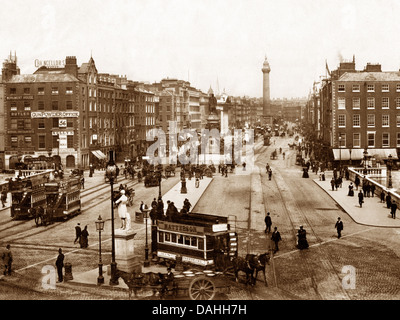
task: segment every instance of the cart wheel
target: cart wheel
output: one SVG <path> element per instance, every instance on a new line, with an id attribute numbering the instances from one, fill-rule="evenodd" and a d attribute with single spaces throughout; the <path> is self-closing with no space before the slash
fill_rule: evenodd
<path id="1" fill-rule="evenodd" d="M 215 290 L 216 291 L 214 282 L 209 279 L 205 277 L 197 277 L 199 278 L 196 278 L 190 283 L 189 288 L 189 296 L 191 300 L 212 300 L 216 294 Z"/>

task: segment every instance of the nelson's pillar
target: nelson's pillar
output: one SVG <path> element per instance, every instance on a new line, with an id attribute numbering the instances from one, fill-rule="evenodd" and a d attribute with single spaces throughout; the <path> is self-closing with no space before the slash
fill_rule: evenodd
<path id="1" fill-rule="evenodd" d="M 272 126 L 272 119 L 273 119 L 271 111 L 270 96 L 270 87 L 269 74 L 271 70 L 266 56 L 261 71 L 262 69 L 263 75 L 263 114 L 264 124 Z"/>

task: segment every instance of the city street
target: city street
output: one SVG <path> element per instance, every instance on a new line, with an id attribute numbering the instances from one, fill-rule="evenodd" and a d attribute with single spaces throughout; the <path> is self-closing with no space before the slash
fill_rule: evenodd
<path id="1" fill-rule="evenodd" d="M 230 293 L 224 299 L 256 300 L 290 299 L 313 300 L 396 299 L 400 297 L 398 266 L 400 228 L 383 228 L 358 224 L 336 204 L 326 191 L 321 189 L 313 180 L 318 177 L 310 172 L 310 178 L 302 178 L 301 167 L 295 165 L 295 150 L 289 149 L 290 138 L 275 137 L 267 148 L 260 141 L 256 143 L 256 169 L 250 175 L 228 174 L 228 178 L 216 173 L 213 180 L 192 211 L 230 216 L 232 227 L 239 235 L 239 256 L 249 253 L 262 253 L 271 250 L 270 235 L 264 233 L 264 217 L 266 212 L 270 212 L 273 224 L 281 232 L 282 240 L 279 245 L 280 250 L 274 255 L 267 267 L 267 287 L 260 272 L 255 288 L 248 288 L 242 281 L 237 284 L 232 280 Z M 11 243 L 14 256 L 14 276 L 0 279 L 0 295 L 2 299 L 24 298 L 29 299 L 127 299 L 126 292 L 117 290 L 100 290 L 96 288 L 63 285 L 54 290 L 43 289 L 41 282 L 43 278 L 42 268 L 47 265 L 54 266 L 58 249 L 62 247 L 66 256 L 65 261 L 71 263 L 73 275 L 97 268 L 98 260 L 98 235 L 95 228 L 95 221 L 100 213 L 106 221 L 105 230 L 102 234 L 102 256 L 104 265 L 109 264 L 111 259 L 110 204 L 110 186 L 103 181 L 104 171 L 97 171 L 93 178 L 86 177 L 87 184 L 97 184 L 102 187 L 88 187 L 82 192 L 83 214 L 64 222 L 58 222 L 45 227 L 36 227 L 33 221 L 11 221 L 8 209 L 0 212 L 2 225 L 0 242 Z M 135 202 L 130 209 L 133 228 L 137 233 L 135 251 L 144 258 L 145 227 L 142 222 L 135 222 L 135 212 L 139 207 L 140 201 L 150 204 L 151 200 L 158 195 L 158 187 L 146 188 L 142 184 L 123 180 L 116 183 L 128 183 L 136 189 Z M 73 242 L 75 235 L 74 227 L 78 221 L 83 226 L 88 225 L 89 237 L 89 248 L 83 249 Z M 296 247 L 296 231 L 301 224 L 308 232 L 309 249 L 300 251 Z M 179 182 L 179 174 L 162 182 L 162 195 Z M 342 238 L 338 240 L 334 226 L 339 215 L 345 224 Z M 353 269 L 355 277 L 354 286 L 350 288 L 342 285 L 348 271 Z M 270 160 L 270 153 L 281 148 L 286 155 L 286 160 L 280 154 L 277 160 Z M 272 179 L 268 180 L 265 170 L 267 162 L 272 168 Z M 120 222 L 115 211 L 117 229 Z M 188 199 L 194 190 L 188 189 Z M 243 170 L 239 165 L 235 170 Z M 344 189 L 337 192 L 348 192 Z"/>

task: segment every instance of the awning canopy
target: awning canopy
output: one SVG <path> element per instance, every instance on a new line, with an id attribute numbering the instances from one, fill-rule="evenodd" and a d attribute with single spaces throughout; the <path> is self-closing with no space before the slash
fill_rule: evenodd
<path id="1" fill-rule="evenodd" d="M 100 160 L 104 159 L 107 157 L 99 150 L 95 150 L 91 151 L 93 155 L 94 155 Z"/>
<path id="2" fill-rule="evenodd" d="M 368 156 L 370 156 L 381 159 L 388 159 L 389 155 L 393 156 L 392 157 L 392 159 L 398 159 L 397 153 L 396 149 L 392 149 L 394 148 L 390 149 L 367 149 L 368 153 Z"/>
<path id="3" fill-rule="evenodd" d="M 351 149 L 342 148 L 338 149 L 333 149 L 334 159 L 335 160 L 363 160 L 364 158 L 364 149 L 357 148 L 355 149 Z M 367 149 L 369 157 L 373 157 L 381 159 L 388 159 L 388 156 L 391 155 L 393 160 L 394 159 L 398 159 L 397 153 L 396 149 L 391 148 L 393 149 Z"/>

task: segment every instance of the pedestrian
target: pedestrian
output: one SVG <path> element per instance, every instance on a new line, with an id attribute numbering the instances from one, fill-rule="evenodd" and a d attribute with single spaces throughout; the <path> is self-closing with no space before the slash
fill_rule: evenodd
<path id="1" fill-rule="evenodd" d="M 156 198 L 153 198 L 153 200 L 151 204 L 151 206 L 152 208 L 157 206 L 157 203 Z"/>
<path id="2" fill-rule="evenodd" d="M 303 227 L 302 224 L 299 229 L 297 234 L 298 240 L 298 247 L 300 250 L 305 249 L 307 249 L 309 246 L 306 236 L 306 231 Z"/>
<path id="3" fill-rule="evenodd" d="M 77 223 L 76 227 L 75 225 L 76 237 L 74 241 L 74 245 L 78 240 L 78 243 L 80 243 L 80 239 L 82 231 L 80 225 L 80 223 Z"/>
<path id="4" fill-rule="evenodd" d="M 382 204 L 385 200 L 385 193 L 383 189 L 382 190 L 380 196 L 381 202 Z"/>
<path id="5" fill-rule="evenodd" d="M 267 212 L 267 214 L 265 218 L 265 222 L 266 226 L 265 233 L 269 233 L 271 230 L 272 221 L 270 216 L 270 212 Z"/>
<path id="6" fill-rule="evenodd" d="M 81 248 L 87 248 L 88 246 L 88 238 L 89 234 L 87 230 L 87 224 L 84 228 L 84 229 L 81 234 L 80 243 Z"/>
<path id="7" fill-rule="evenodd" d="M 338 217 L 338 219 L 335 225 L 335 227 L 337 230 L 338 238 L 342 237 L 341 236 L 341 232 L 343 229 L 343 222 L 342 222 L 340 217 Z"/>
<path id="8" fill-rule="evenodd" d="M 12 267 L 13 257 L 10 244 L 7 244 L 6 246 L 6 250 L 7 251 L 3 252 L 2 257 L 4 268 L 4 270 L 3 274 L 6 275 L 11 275 L 12 271 Z"/>
<path id="9" fill-rule="evenodd" d="M 81 183 L 82 189 L 85 189 L 84 182 L 85 184 L 85 180 L 83 176 L 81 178 Z"/>
<path id="10" fill-rule="evenodd" d="M 356 190 L 358 190 L 358 186 L 360 185 L 360 180 L 358 176 L 356 176 L 355 179 Z"/>
<path id="11" fill-rule="evenodd" d="M 280 233 L 277 229 L 277 227 L 274 227 L 274 231 L 271 236 L 271 239 L 274 243 L 274 253 L 275 253 L 280 250 L 279 249 L 278 244 L 280 240 L 281 242 L 281 237 Z"/>
<path id="12" fill-rule="evenodd" d="M 335 179 L 336 178 L 332 177 L 331 182 L 330 180 L 332 191 L 336 190 L 335 189 Z"/>
<path id="13" fill-rule="evenodd" d="M 118 214 L 121 220 L 121 228 L 123 231 L 126 227 L 127 208 L 127 205 L 128 199 L 125 194 L 125 190 L 122 189 L 120 192 L 121 193 L 121 197 L 114 203 L 118 205 Z"/>
<path id="14" fill-rule="evenodd" d="M 391 208 L 391 204 L 392 200 L 391 202 L 391 196 L 389 192 L 386 197 L 386 202 L 388 210 L 389 209 Z"/>
<path id="15" fill-rule="evenodd" d="M 397 204 L 396 203 L 394 199 L 391 205 L 391 214 L 393 219 L 397 218 L 396 217 Z"/>
<path id="16" fill-rule="evenodd" d="M 348 196 L 354 196 L 354 192 L 353 187 L 354 187 L 352 182 L 351 182 L 348 188 L 349 189 L 348 194 Z"/>
<path id="17" fill-rule="evenodd" d="M 63 275 L 64 259 L 64 255 L 61 248 L 60 247 L 58 251 L 59 253 L 57 259 L 55 263 L 57 270 L 58 277 L 58 281 L 56 282 L 63 282 Z"/>
<path id="18" fill-rule="evenodd" d="M 269 180 L 271 180 L 272 174 L 272 170 L 273 169 L 269 168 L 268 173 Z"/>
<path id="19" fill-rule="evenodd" d="M 2 206 L 4 209 L 6 202 L 7 204 L 7 191 L 3 190 L 1 193 L 1 198 Z"/>
<path id="20" fill-rule="evenodd" d="M 142 200 L 139 208 L 139 209 L 142 213 L 144 209 L 144 203 Z"/>
<path id="21" fill-rule="evenodd" d="M 364 196 L 362 191 L 361 188 L 358 194 L 358 197 L 360 208 L 362 207 L 362 203 L 364 202 L 363 198 L 364 200 Z"/>

